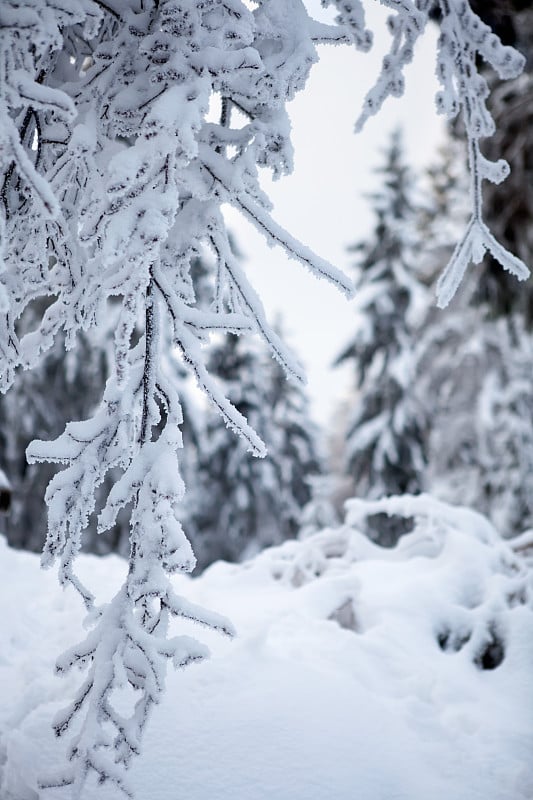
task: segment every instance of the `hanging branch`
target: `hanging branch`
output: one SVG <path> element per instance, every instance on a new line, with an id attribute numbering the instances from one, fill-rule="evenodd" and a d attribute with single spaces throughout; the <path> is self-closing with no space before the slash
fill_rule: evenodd
<path id="1" fill-rule="evenodd" d="M 480 139 L 493 135 L 494 123 L 486 105 L 489 89 L 475 62 L 479 55 L 494 68 L 502 79 L 514 78 L 521 73 L 525 60 L 513 47 L 504 46 L 496 35 L 473 13 L 467 0 L 438 0 L 441 15 L 437 62 L 437 76 L 443 88 L 437 95 L 437 110 L 451 118 L 460 113 L 466 130 L 471 186 L 472 215 L 468 225 L 437 285 L 437 298 L 439 307 L 445 307 L 453 297 L 470 263 L 479 263 L 487 250 L 508 271 L 522 281 L 529 276 L 529 270 L 521 260 L 507 251 L 492 235 L 483 220 L 482 209 L 482 180 L 500 183 L 510 174 L 508 164 L 503 160 L 493 163 L 487 160 L 480 151 Z M 360 130 L 369 118 L 380 110 L 387 96 L 402 96 L 404 89 L 404 67 L 412 61 L 415 43 L 425 29 L 433 3 L 427 0 L 416 3 L 411 0 L 381 0 L 396 13 L 388 18 L 388 26 L 393 38 L 391 49 L 383 60 L 382 71 L 375 85 L 367 95 L 362 112 L 356 124 L 356 130 Z"/>
<path id="2" fill-rule="evenodd" d="M 507 270 L 519 280 L 524 280 L 531 274 L 525 264 L 496 241 L 483 220 L 482 183 L 485 179 L 497 184 L 507 177 L 510 170 L 506 161 L 490 162 L 481 154 L 479 140 L 494 133 L 494 123 L 485 102 L 489 92 L 487 83 L 476 67 L 476 55 L 481 55 L 504 78 L 516 77 L 523 68 L 524 59 L 511 48 L 503 46 L 499 40 L 466 5 L 456 6 L 454 0 L 449 0 L 449 11 L 442 24 L 438 73 L 444 88 L 438 97 L 438 108 L 451 115 L 461 109 L 468 141 L 468 153 L 471 187 L 472 216 L 465 232 L 437 285 L 438 306 L 442 308 L 448 305 L 459 285 L 469 264 L 479 264 L 487 251 Z"/>

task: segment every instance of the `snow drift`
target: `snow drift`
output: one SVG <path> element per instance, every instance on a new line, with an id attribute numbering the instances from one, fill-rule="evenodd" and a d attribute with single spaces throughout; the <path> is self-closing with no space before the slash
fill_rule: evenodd
<path id="1" fill-rule="evenodd" d="M 166 700 L 156 707 L 148 726 L 143 751 L 130 772 L 138 800 L 320 800 L 428 800 L 524 800 L 533 798 L 533 685 L 530 678 L 533 659 L 533 618 L 531 574 L 525 561 L 480 515 L 420 496 L 366 503 L 350 501 L 345 525 L 270 549 L 242 565 L 215 564 L 199 578 L 174 577 L 176 591 L 231 618 L 239 634 L 232 643 L 206 631 L 212 655 L 208 661 L 168 675 Z M 52 573 L 40 571 L 36 556 L 0 544 L 1 649 L 0 654 L 0 797 L 4 800 L 58 800 L 69 797 L 69 788 L 38 791 L 37 780 L 63 761 L 65 744 L 52 733 L 52 718 L 70 701 L 78 676 L 54 677 L 54 660 L 76 635 L 84 613 L 73 589 L 60 590 Z M 379 548 L 362 533 L 371 514 L 394 513 L 414 520 L 413 529 L 394 549 Z M 104 596 L 121 579 L 126 564 L 117 557 L 80 556 L 81 579 Z M 119 798 L 117 787 L 88 781 L 82 795 L 84 800 Z"/>

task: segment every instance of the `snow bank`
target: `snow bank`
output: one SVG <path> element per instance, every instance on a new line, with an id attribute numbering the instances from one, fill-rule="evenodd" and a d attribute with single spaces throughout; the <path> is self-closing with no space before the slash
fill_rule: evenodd
<path id="1" fill-rule="evenodd" d="M 484 519 L 475 513 L 420 498 L 397 498 L 372 504 L 350 503 L 346 525 L 268 550 L 243 565 L 215 564 L 198 579 L 175 578 L 176 591 L 231 618 L 240 635 L 231 643 L 207 632 L 212 659 L 168 676 L 167 700 L 157 708 L 147 730 L 143 753 L 131 770 L 138 800 L 355 800 L 525 800 L 533 798 L 533 681 L 533 618 L 531 577 L 524 562 Z M 58 588 L 53 574 L 40 571 L 36 556 L 11 550 L 0 544 L 0 599 L 2 604 L 0 666 L 0 797 L 4 800 L 58 800 L 69 797 L 67 788 L 37 793 L 37 778 L 62 760 L 65 745 L 51 732 L 51 718 L 70 699 L 79 675 L 55 678 L 52 670 L 56 655 L 78 638 L 83 612 L 73 593 Z M 367 515 L 384 512 L 415 518 L 415 528 L 393 550 L 380 549 L 359 532 Z M 110 596 L 125 573 L 125 563 L 115 557 L 100 558 L 80 557 L 80 574 L 98 594 Z M 83 800 L 118 798 L 117 789 L 87 784 Z"/>

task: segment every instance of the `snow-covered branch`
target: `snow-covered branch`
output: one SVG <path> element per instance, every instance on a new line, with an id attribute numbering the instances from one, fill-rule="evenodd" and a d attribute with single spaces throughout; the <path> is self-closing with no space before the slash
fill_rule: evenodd
<path id="1" fill-rule="evenodd" d="M 521 260 L 506 250 L 493 236 L 483 221 L 482 200 L 482 181 L 487 180 L 497 184 L 507 177 L 509 170 L 508 164 L 502 159 L 492 162 L 485 158 L 480 149 L 480 140 L 494 134 L 494 124 L 486 103 L 490 91 L 477 63 L 479 56 L 493 68 L 501 79 L 515 78 L 523 70 L 525 59 L 514 48 L 503 45 L 497 35 L 472 11 L 468 0 L 439 0 L 440 28 L 437 59 L 437 76 L 442 87 L 436 97 L 437 111 L 451 118 L 460 114 L 466 131 L 471 182 L 472 217 L 437 285 L 438 306 L 445 307 L 453 297 L 470 263 L 479 263 L 487 251 L 508 271 L 521 281 L 529 277 L 529 270 Z M 393 43 L 384 59 L 381 73 L 375 85 L 367 95 L 362 112 L 355 129 L 361 129 L 370 116 L 378 113 L 388 96 L 402 96 L 404 88 L 404 67 L 412 61 L 415 43 L 423 32 L 434 4 L 431 0 L 381 0 L 395 13 L 387 20 Z"/>

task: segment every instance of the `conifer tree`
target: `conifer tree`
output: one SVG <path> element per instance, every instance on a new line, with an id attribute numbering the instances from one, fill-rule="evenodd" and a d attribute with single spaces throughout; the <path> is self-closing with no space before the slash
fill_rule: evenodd
<path id="1" fill-rule="evenodd" d="M 307 477 L 320 471 L 313 428 L 307 413 L 307 402 L 302 388 L 288 382 L 281 368 L 270 361 L 258 342 L 231 335 L 212 348 L 209 364 L 211 372 L 218 377 L 228 398 L 253 428 L 260 433 L 268 448 L 267 456 L 262 460 L 254 459 L 232 432 L 222 424 L 218 415 L 208 412 L 203 441 L 200 447 L 197 485 L 192 488 L 189 515 L 186 508 L 185 524 L 194 546 L 199 567 L 203 568 L 217 559 L 236 561 L 269 545 L 278 543 L 298 533 L 301 509 L 311 497 Z"/>
<path id="2" fill-rule="evenodd" d="M 526 328 L 522 314 L 492 317 L 484 307 L 461 307 L 444 314 L 438 325 L 434 320 L 421 331 L 417 394 L 430 422 L 427 435 L 425 484 L 428 491 L 447 502 L 473 508 L 489 517 L 504 536 L 516 535 L 533 526 L 533 336 Z"/>
<path id="3" fill-rule="evenodd" d="M 421 491 L 424 462 L 424 422 L 414 392 L 416 330 L 427 307 L 427 292 L 415 275 L 416 221 L 413 178 L 404 161 L 400 133 L 393 135 L 385 155 L 383 165 L 376 171 L 381 180 L 380 188 L 371 197 L 374 206 L 375 224 L 370 238 L 355 245 L 352 250 L 358 254 L 355 283 L 356 332 L 353 339 L 337 360 L 337 364 L 349 361 L 353 363 L 357 390 L 346 436 L 346 470 L 351 479 L 352 495 L 371 498 Z M 381 526 L 380 542 L 393 545 L 398 533 L 395 524 Z"/>
<path id="4" fill-rule="evenodd" d="M 58 469 L 52 464 L 28 464 L 26 460 L 26 448 L 36 437 L 47 439 L 58 436 L 70 419 L 84 419 L 92 413 L 98 404 L 110 370 L 109 361 L 112 356 L 112 334 L 113 308 L 110 312 L 111 325 L 101 331 L 92 330 L 80 336 L 76 350 L 65 351 L 65 336 L 59 336 L 40 364 L 32 370 L 23 371 L 9 393 L 0 397 L 0 460 L 12 486 L 12 505 L 3 525 L 9 543 L 13 546 L 41 552 L 45 541 L 47 526 L 45 496 L 46 487 Z M 91 520 L 84 539 L 84 550 L 102 553 L 113 551 L 128 554 L 129 525 L 120 516 L 107 537 L 97 537 L 95 519 Z M 113 482 L 118 476 L 115 471 L 105 476 L 102 488 L 109 490 Z M 25 325 L 29 331 L 35 323 L 35 314 L 26 315 Z"/>
<path id="5" fill-rule="evenodd" d="M 516 310 L 504 310 L 511 297 L 505 293 L 505 281 L 496 281 L 492 266 L 485 262 L 475 280 L 466 280 L 460 294 L 445 310 L 430 308 L 418 333 L 415 391 L 426 420 L 426 464 L 423 483 L 429 492 L 453 504 L 471 507 L 486 515 L 505 536 L 515 535 L 532 525 L 531 465 L 533 461 L 533 341 L 524 304 L 517 304 Z M 424 260 L 427 273 L 436 277 L 449 257 L 454 233 L 464 225 L 467 215 L 464 199 L 465 167 L 460 158 L 450 158 L 459 148 L 452 139 L 443 153 L 441 164 L 431 171 L 431 193 L 425 209 L 424 232 L 431 243 Z M 447 193 L 439 191 L 444 179 Z M 491 284 L 495 292 L 486 292 Z"/>
<path id="6" fill-rule="evenodd" d="M 269 364 L 269 388 L 268 395 L 272 426 L 268 443 L 269 455 L 277 462 L 280 480 L 283 538 L 288 538 L 296 535 L 300 527 L 302 515 L 302 510 L 312 498 L 311 480 L 321 475 L 324 469 L 323 459 L 318 448 L 319 433 L 310 416 L 308 399 L 304 387 L 288 380 L 279 365 L 271 360 Z"/>

